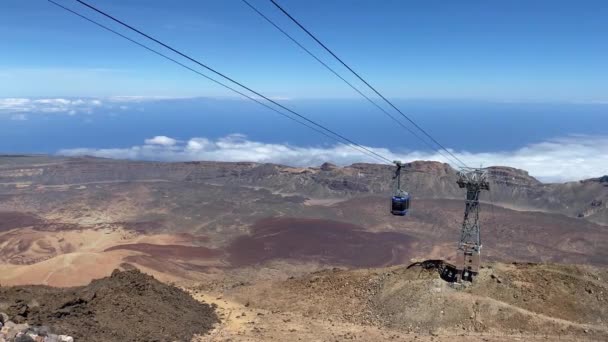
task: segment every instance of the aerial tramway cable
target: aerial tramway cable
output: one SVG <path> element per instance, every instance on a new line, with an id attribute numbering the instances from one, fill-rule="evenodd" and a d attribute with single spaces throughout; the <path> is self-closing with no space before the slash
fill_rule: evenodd
<path id="1" fill-rule="evenodd" d="M 356 92 L 394 121 L 404 129 L 421 141 L 428 147 L 450 162 L 454 162 L 458 165 L 458 162 L 446 155 L 439 149 L 438 149 L 420 136 L 413 130 L 407 126 L 400 120 L 394 116 L 355 86 L 326 63 L 324 62 L 296 39 L 279 26 L 254 6 L 248 0 L 240 0 L 244 3 L 256 13 L 269 23 L 305 52 L 333 74 L 345 83 Z"/>
<path id="2" fill-rule="evenodd" d="M 74 0 L 79 3 L 112 20 L 121 25 L 172 51 L 198 65 L 204 68 L 254 94 L 302 119 L 323 130 L 349 143 L 358 147 L 359 149 L 367 151 L 367 153 L 373 155 L 390 164 L 391 160 L 368 148 L 359 144 L 348 138 L 322 125 L 291 109 L 252 89 L 226 75 L 203 63 L 194 58 L 189 56 L 182 52 L 128 24 L 97 8 L 81 0 Z"/>
<path id="3" fill-rule="evenodd" d="M 461 164 L 461 166 L 467 167 L 467 165 L 450 151 L 435 139 L 412 119 L 406 115 L 397 107 L 377 90 L 354 70 L 348 65 L 306 28 L 274 0 L 270 0 L 277 8 L 314 40 L 337 60 L 361 81 L 375 93 L 413 125 L 438 146 Z"/>
<path id="4" fill-rule="evenodd" d="M 317 123 L 302 116 L 298 115 L 303 118 L 319 127 L 323 128 L 325 131 L 319 129 L 284 113 L 277 109 L 272 107 L 267 104 L 262 102 L 257 99 L 229 86 L 186 65 L 156 50 L 136 41 L 129 37 L 79 13 L 52 0 L 46 0 L 51 3 L 73 14 L 94 24 L 139 46 L 149 51 L 205 78 L 219 85 L 255 102 L 281 115 L 336 141 L 341 144 L 347 146 L 378 160 L 384 162 L 392 163 L 389 159 L 384 157 L 377 153 L 373 152 L 349 139 L 345 139 L 348 143 L 344 142 L 335 137 L 340 135 L 333 133 L 337 136 L 333 136 L 325 132 L 326 131 L 332 133 L 334 132 Z"/>

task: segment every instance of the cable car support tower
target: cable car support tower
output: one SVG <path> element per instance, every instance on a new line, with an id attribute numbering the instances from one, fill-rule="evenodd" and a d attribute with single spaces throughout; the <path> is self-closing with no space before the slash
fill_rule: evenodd
<path id="1" fill-rule="evenodd" d="M 489 183 L 487 179 L 487 172 L 482 169 L 474 169 L 472 170 L 463 170 L 458 173 L 459 177 L 457 183 L 459 187 L 467 189 L 464 217 L 461 232 L 460 240 L 458 245 L 457 268 L 456 280 L 459 282 L 468 281 L 472 282 L 474 278 L 479 272 L 480 262 L 481 241 L 479 219 L 479 201 L 481 190 L 490 190 Z"/>

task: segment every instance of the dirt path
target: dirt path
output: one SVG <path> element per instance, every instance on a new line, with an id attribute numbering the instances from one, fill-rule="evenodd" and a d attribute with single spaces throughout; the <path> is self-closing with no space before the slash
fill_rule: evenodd
<path id="1" fill-rule="evenodd" d="M 531 311 L 493 298 L 487 297 L 483 297 L 470 294 L 466 294 L 466 298 L 462 298 L 470 301 L 471 297 L 477 301 L 490 303 L 498 307 L 513 310 L 524 315 L 528 316 L 532 319 L 538 319 L 547 322 L 555 323 L 567 327 L 575 327 L 584 330 L 597 330 L 606 333 L 608 332 L 608 328 L 598 325 L 584 324 L 549 316 Z M 484 319 L 481 316 L 480 319 Z"/>

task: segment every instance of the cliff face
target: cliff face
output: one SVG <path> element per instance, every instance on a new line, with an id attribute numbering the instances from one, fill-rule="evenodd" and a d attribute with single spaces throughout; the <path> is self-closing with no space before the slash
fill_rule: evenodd
<path id="1" fill-rule="evenodd" d="M 499 184 L 503 184 L 507 186 L 522 187 L 533 187 L 541 185 L 541 182 L 534 178 L 529 175 L 527 171 L 510 167 L 500 166 L 489 167 L 489 173 L 491 178 L 494 183 Z"/>

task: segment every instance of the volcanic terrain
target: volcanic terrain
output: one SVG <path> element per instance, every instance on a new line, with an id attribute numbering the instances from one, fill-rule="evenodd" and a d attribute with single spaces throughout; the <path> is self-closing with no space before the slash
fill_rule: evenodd
<path id="1" fill-rule="evenodd" d="M 72 158 L 41 156 L 0 156 L 0 285 L 86 286 L 92 280 L 109 276 L 114 269 L 139 270 L 190 290 L 196 298 L 217 304 L 223 321 L 206 339 L 261 340 L 292 340 L 295 335 L 303 340 L 386 339 L 441 338 L 465 334 L 471 339 L 556 337 L 603 340 L 606 330 L 605 298 L 608 258 L 608 180 L 604 177 L 562 184 L 543 184 L 521 170 L 504 167 L 489 167 L 491 191 L 482 193 L 481 216 L 483 269 L 478 282 L 464 289 L 454 288 L 437 276 L 438 263 L 419 263 L 425 260 L 454 260 L 464 208 L 464 191 L 456 186 L 457 173 L 447 164 L 419 161 L 405 165 L 404 186 L 413 195 L 411 215 L 396 218 L 387 211 L 393 182 L 393 167 L 361 163 L 341 168 L 328 163 L 319 167 L 299 168 L 270 164 L 203 162 L 169 163 L 114 160 L 88 157 Z"/>

